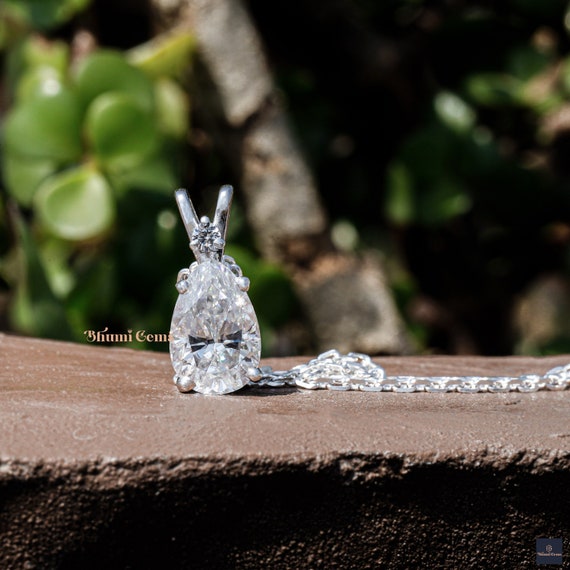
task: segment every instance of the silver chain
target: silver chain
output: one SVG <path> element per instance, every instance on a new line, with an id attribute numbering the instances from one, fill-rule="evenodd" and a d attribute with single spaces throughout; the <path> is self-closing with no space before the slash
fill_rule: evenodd
<path id="1" fill-rule="evenodd" d="M 490 392 L 495 393 L 516 391 L 525 393 L 541 390 L 564 390 L 570 387 L 570 364 L 553 368 L 544 374 L 527 374 L 516 376 L 388 376 L 383 368 L 372 361 L 368 355 L 356 353 L 341 354 L 335 350 L 331 350 L 306 363 L 284 371 L 275 371 L 270 367 L 261 367 L 262 378 L 250 386 L 276 387 L 291 386 L 314 390 L 324 389 L 345 391 L 349 390 L 402 392 L 427 392 L 440 393 L 449 392 L 472 393 Z"/>

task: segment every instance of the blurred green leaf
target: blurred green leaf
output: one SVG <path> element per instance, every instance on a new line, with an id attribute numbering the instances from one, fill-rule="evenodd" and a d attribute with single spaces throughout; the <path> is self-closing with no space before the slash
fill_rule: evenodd
<path id="1" fill-rule="evenodd" d="M 532 350 L 526 350 L 523 354 L 532 354 L 538 356 L 558 356 L 562 354 L 570 354 L 570 337 L 566 336 L 562 336 L 552 340 Z"/>
<path id="2" fill-rule="evenodd" d="M 81 114 L 77 100 L 74 94 L 68 90 L 64 89 L 52 95 L 40 95 L 15 107 L 7 114 L 4 133 L 6 149 L 11 154 L 28 158 L 41 158 L 64 162 L 78 160 L 82 153 L 81 130 Z"/>
<path id="3" fill-rule="evenodd" d="M 95 99 L 88 109 L 85 128 L 87 137 L 93 146 L 94 152 L 103 163 L 111 168 L 129 168 L 139 165 L 157 146 L 159 141 L 153 118 L 149 113 L 142 108 L 131 96 L 120 93 L 112 92 L 101 95 Z"/>
<path id="4" fill-rule="evenodd" d="M 570 57 L 566 57 L 562 62 L 561 73 L 561 77 L 564 88 L 567 94 L 570 94 Z"/>
<path id="5" fill-rule="evenodd" d="M 437 115 L 443 123 L 452 129 L 460 133 L 464 133 L 470 131 L 474 126 L 476 122 L 476 112 L 465 101 L 455 94 L 447 91 L 442 91 L 435 96 L 434 103 L 434 107 Z"/>
<path id="6" fill-rule="evenodd" d="M 267 325 L 266 330 L 283 325 L 290 317 L 298 303 L 289 278 L 280 267 L 262 260 L 254 256 L 251 251 L 239 246 L 229 245 L 226 248 L 226 254 L 234 258 L 242 270 L 244 275 L 250 279 L 251 283 L 249 294 L 258 315 L 262 316 Z"/>
<path id="7" fill-rule="evenodd" d="M 552 57 L 548 54 L 538 50 L 531 46 L 525 45 L 514 47 L 508 54 L 506 68 L 509 74 L 522 81 L 526 81 L 543 72 L 552 61 Z"/>
<path id="8" fill-rule="evenodd" d="M 234 258 L 242 270 L 244 275 L 252 279 L 252 275 L 256 273 L 258 269 L 258 260 L 251 251 L 241 246 L 233 244 L 228 244 L 225 249 L 225 254 Z"/>
<path id="9" fill-rule="evenodd" d="M 61 92 L 64 88 L 59 72 L 51 67 L 43 66 L 39 66 L 31 69 L 24 74 L 18 83 L 17 88 L 16 99 L 20 105 L 37 98 L 51 97 Z"/>
<path id="10" fill-rule="evenodd" d="M 545 94 L 541 93 L 535 94 L 528 84 L 527 85 L 521 94 L 521 100 L 538 115 L 546 115 L 566 104 L 566 99 L 563 93 L 559 91 L 554 91 Z"/>
<path id="11" fill-rule="evenodd" d="M 115 259 L 108 255 L 103 254 L 86 259 L 76 271 L 76 280 L 75 285 L 68 298 L 69 314 L 76 330 L 82 331 L 89 327 L 89 320 L 103 318 L 111 313 L 116 303 L 118 284 Z"/>
<path id="12" fill-rule="evenodd" d="M 127 53 L 127 57 L 130 62 L 152 77 L 157 78 L 165 76 L 180 77 L 189 67 L 196 43 L 194 37 L 186 32 L 182 33 L 178 32 L 163 35 L 133 48 Z"/>
<path id="13" fill-rule="evenodd" d="M 13 4 L 7 4 L 4 2 L 0 4 L 0 51 L 10 47 L 18 41 L 28 30 L 29 26 L 25 11 L 21 6 Z"/>
<path id="14" fill-rule="evenodd" d="M 386 213 L 389 219 L 398 224 L 406 224 L 415 223 L 427 226 L 436 226 L 465 213 L 471 208 L 471 200 L 462 183 L 459 183 L 465 160 L 470 161 L 469 157 L 463 157 L 475 148 L 470 136 L 458 138 L 456 134 L 440 124 L 434 123 L 415 133 L 403 146 L 398 159 L 392 163 L 388 170 L 386 198 Z"/>
<path id="15" fill-rule="evenodd" d="M 173 188 L 177 188 L 178 180 L 168 159 L 160 155 L 155 155 L 149 157 L 140 164 L 133 168 L 110 170 L 108 174 L 110 180 L 114 188 L 121 194 L 132 189 L 147 190 L 155 192 L 163 192 L 170 196 L 172 195 Z"/>
<path id="16" fill-rule="evenodd" d="M 6 152 L 2 156 L 2 170 L 5 185 L 12 196 L 23 206 L 27 207 L 31 206 L 33 198 L 40 183 L 57 170 L 57 163 L 49 159 L 29 159 L 15 156 Z"/>
<path id="17" fill-rule="evenodd" d="M 255 308 L 258 313 L 263 315 L 268 324 L 273 327 L 277 327 L 287 322 L 296 304 L 296 298 L 294 294 L 290 280 L 283 271 L 277 266 L 267 263 L 260 263 L 255 273 L 247 276 L 251 279 L 251 286 L 249 293 Z"/>
<path id="18" fill-rule="evenodd" d="M 91 0 L 3 0 L 7 6 L 13 6 L 24 12 L 27 18 L 34 28 L 45 29 L 49 29 L 63 23 L 72 17 L 78 12 L 86 8 L 89 4 Z"/>
<path id="19" fill-rule="evenodd" d="M 483 73 L 472 75 L 467 78 L 465 85 L 466 91 L 473 101 L 478 104 L 491 107 L 518 104 L 519 100 L 519 95 L 522 84 L 518 79 L 507 74 L 497 73 Z"/>
<path id="20" fill-rule="evenodd" d="M 456 137 L 447 129 L 438 124 L 431 124 L 416 132 L 407 139 L 401 149 L 401 159 L 418 180 L 434 180 L 439 178 L 453 149 L 457 146 Z"/>
<path id="21" fill-rule="evenodd" d="M 260 334 L 261 340 L 261 357 L 263 358 L 267 357 L 271 355 L 269 347 L 275 346 L 276 335 L 274 329 L 269 322 L 265 320 L 264 316 L 260 311 L 257 315 Z"/>
<path id="22" fill-rule="evenodd" d="M 417 208 L 418 221 L 428 226 L 436 226 L 446 222 L 455 217 L 466 213 L 471 207 L 471 200 L 461 183 L 449 176 L 444 176 L 439 179 L 435 185 L 425 189 L 419 196 L 420 200 Z"/>
<path id="23" fill-rule="evenodd" d="M 8 24 L 3 16 L 2 12 L 0 12 L 0 52 L 9 44 L 11 39 L 10 36 L 9 28 Z"/>
<path id="24" fill-rule="evenodd" d="M 174 138 L 182 139 L 188 134 L 189 112 L 190 107 L 188 97 L 185 91 L 174 81 L 167 78 L 161 78 L 156 81 L 155 86 L 156 110 L 157 120 L 159 127 L 163 133 Z"/>
<path id="25" fill-rule="evenodd" d="M 38 246 L 38 253 L 42 262 L 51 289 L 56 297 L 60 299 L 65 299 L 75 284 L 76 276 L 69 265 L 68 261 L 72 255 L 73 247 L 70 243 L 57 238 L 51 238 L 43 241 Z"/>
<path id="26" fill-rule="evenodd" d="M 480 179 L 481 177 L 488 176 L 492 177 L 494 173 L 502 161 L 498 147 L 491 131 L 485 127 L 477 127 L 471 134 L 470 139 L 463 149 L 456 164 L 458 168 L 458 174 L 463 177 Z"/>
<path id="27" fill-rule="evenodd" d="M 62 41 L 48 40 L 42 36 L 34 35 L 26 39 L 22 47 L 22 62 L 26 68 L 30 70 L 38 67 L 45 67 L 50 68 L 57 72 L 61 78 L 67 74 L 69 64 L 70 50 L 68 45 Z"/>
<path id="28" fill-rule="evenodd" d="M 101 235 L 111 227 L 115 216 L 115 207 L 111 189 L 105 178 L 90 166 L 81 166 L 53 176 L 43 183 L 38 190 L 35 201 L 36 210 L 43 225 L 54 235 L 64 239 L 73 240 L 85 240 Z"/>
<path id="29" fill-rule="evenodd" d="M 385 208 L 387 217 L 395 224 L 404 225 L 408 224 L 414 221 L 415 213 L 415 203 L 413 192 L 413 182 L 405 165 L 400 162 L 393 162 L 388 169 L 387 177 L 386 204 Z"/>
<path id="30" fill-rule="evenodd" d="M 11 308 L 10 314 L 12 325 L 15 329 L 35 336 L 66 339 L 72 338 L 72 332 L 63 305 L 52 292 L 34 242 L 25 224 L 21 218 L 16 220 L 18 243 L 18 285 L 16 289 L 15 301 Z"/>
<path id="31" fill-rule="evenodd" d="M 153 85 L 143 72 L 129 64 L 121 54 L 110 51 L 97 51 L 86 58 L 82 63 L 76 75 L 75 80 L 79 97 L 86 108 L 99 96 L 111 92 L 119 92 L 129 95 L 143 110 L 150 111 L 154 105 Z"/>

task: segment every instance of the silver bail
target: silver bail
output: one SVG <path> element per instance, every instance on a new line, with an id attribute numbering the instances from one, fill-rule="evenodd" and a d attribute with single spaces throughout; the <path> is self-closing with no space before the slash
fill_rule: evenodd
<path id="1" fill-rule="evenodd" d="M 223 256 L 229 218 L 229 213 L 233 196 L 233 189 L 231 185 L 225 185 L 220 188 L 213 223 L 206 215 L 199 219 L 195 209 L 185 189 L 179 189 L 175 191 L 175 197 L 183 223 L 189 238 L 191 248 L 198 262 L 214 259 L 221 262 Z"/>

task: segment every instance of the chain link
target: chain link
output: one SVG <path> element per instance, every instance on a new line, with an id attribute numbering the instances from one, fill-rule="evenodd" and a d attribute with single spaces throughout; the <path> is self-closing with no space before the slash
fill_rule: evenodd
<path id="1" fill-rule="evenodd" d="M 261 367 L 262 378 L 257 382 L 250 382 L 252 386 L 274 387 L 293 386 L 312 390 L 323 389 L 344 391 L 355 390 L 376 392 L 387 391 L 404 393 L 417 392 L 448 393 L 446 392 L 475 393 L 487 392 L 496 393 L 517 391 L 526 393 L 541 390 L 564 390 L 570 387 L 570 364 L 553 368 L 543 375 L 535 374 L 527 374 L 519 376 L 387 376 L 383 368 L 372 361 L 368 355 L 356 353 L 341 354 L 335 349 L 322 354 L 307 363 L 296 366 L 290 370 L 275 371 L 270 367 Z"/>

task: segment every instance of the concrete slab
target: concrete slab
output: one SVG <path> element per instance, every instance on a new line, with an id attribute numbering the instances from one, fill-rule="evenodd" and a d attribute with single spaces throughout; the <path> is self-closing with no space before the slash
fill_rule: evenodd
<path id="1" fill-rule="evenodd" d="M 228 396 L 181 394 L 173 387 L 169 355 L 0 335 L 0 568 L 535 568 L 535 537 L 554 537 L 570 537 L 570 391 L 526 394 L 407 394 L 250 389 Z M 492 375 L 542 371 L 570 361 L 569 355 L 549 358 L 412 357 L 380 359 L 389 373 Z M 266 363 L 285 369 L 303 359 L 283 359 Z"/>

